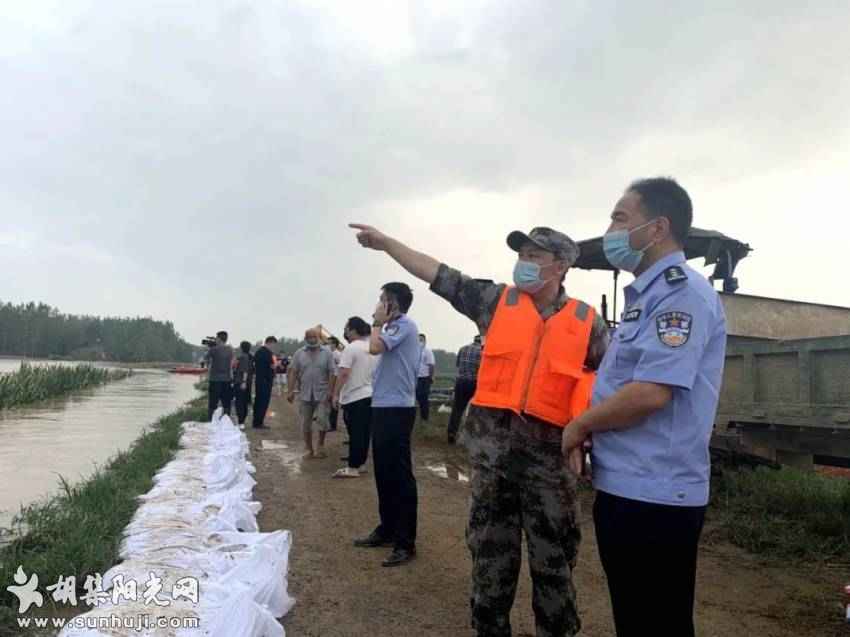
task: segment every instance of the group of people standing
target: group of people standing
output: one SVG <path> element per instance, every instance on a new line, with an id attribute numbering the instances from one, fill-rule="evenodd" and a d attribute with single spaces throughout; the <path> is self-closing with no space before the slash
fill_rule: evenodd
<path id="1" fill-rule="evenodd" d="M 625 308 L 615 333 L 589 304 L 568 296 L 563 282 L 580 255 L 579 246 L 565 234 L 547 227 L 509 233 L 506 243 L 517 256 L 511 286 L 471 277 L 368 226 L 352 223 L 361 246 L 384 252 L 476 324 L 486 341 L 475 378 L 468 372 L 456 383 L 457 408 L 473 393 L 463 433 L 471 467 L 471 502 L 466 537 L 472 560 L 471 618 L 478 637 L 510 637 L 510 617 L 522 561 L 522 537 L 526 538 L 537 637 L 565 637 L 577 634 L 581 626 L 573 577 L 582 536 L 577 493 L 578 477 L 591 478 L 597 492 L 593 513 L 599 555 L 607 580 L 618 637 L 653 635 L 692 637 L 697 551 L 709 494 L 710 458 L 708 449 L 722 379 L 726 334 L 722 303 L 709 281 L 686 264 L 685 245 L 692 222 L 692 203 L 686 191 L 672 178 L 652 178 L 631 183 L 609 214 L 602 249 L 613 269 L 634 273 L 635 279 L 625 290 Z M 413 409 L 399 408 L 373 417 L 376 471 L 378 466 L 378 439 L 395 440 L 407 463 Z M 370 342 L 372 352 L 398 349 L 398 341 L 411 331 L 410 320 L 378 308 Z M 411 546 L 409 517 L 385 519 L 381 497 L 381 524 L 359 546 L 380 546 L 394 539 L 396 547 Z M 462 410 L 456 409 L 448 435 L 453 442 Z M 468 351 L 464 363 L 471 370 L 476 353 Z M 394 497 L 410 487 L 399 482 Z"/>
<path id="2" fill-rule="evenodd" d="M 252 399 L 253 391 L 252 424 L 254 428 L 263 429 L 267 427 L 264 423 L 270 400 L 279 362 L 273 351 L 278 340 L 273 336 L 266 337 L 263 345 L 251 353 L 252 345 L 247 341 L 240 342 L 239 355 L 235 355 L 233 348 L 227 344 L 229 334 L 225 331 L 219 331 L 216 335 L 216 344 L 208 348 L 204 359 L 208 374 L 208 418 L 211 418 L 214 411 L 220 404 L 227 415 L 231 412 L 232 403 L 235 402 L 238 424 L 244 425 Z"/>
<path id="3" fill-rule="evenodd" d="M 726 335 L 723 308 L 710 282 L 687 265 L 684 249 L 692 221 L 692 203 L 686 191 L 671 178 L 634 181 L 615 204 L 603 242 L 604 255 L 614 269 L 634 273 L 635 280 L 625 288 L 625 308 L 615 333 L 589 304 L 568 295 L 563 283 L 579 256 L 579 247 L 568 235 L 545 226 L 508 234 L 507 245 L 516 255 L 512 286 L 473 278 L 366 225 L 352 224 L 361 246 L 384 252 L 476 324 L 482 336 L 458 354 L 458 374 L 448 442 L 457 438 L 462 413 L 470 403 L 462 435 L 471 466 L 469 517 L 466 536 L 472 562 L 471 621 L 479 637 L 510 637 L 510 615 L 520 572 L 523 536 L 526 541 L 537 637 L 573 637 L 581 628 L 573 576 L 582 535 L 577 490 L 579 478 L 591 479 L 597 492 L 593 513 L 599 556 L 606 575 L 618 637 L 653 635 L 692 637 L 697 551 L 708 500 L 710 472 L 709 443 L 722 379 Z M 352 441 L 348 465 L 335 474 L 341 477 L 360 476 L 371 439 L 378 504 L 378 525 L 353 543 L 362 548 L 393 547 L 383 566 L 404 565 L 416 556 L 418 492 L 410 455 L 417 399 L 425 420 L 435 365 L 415 322 L 407 315 L 414 297 L 407 283 L 384 284 L 371 324 L 356 316 L 348 320 L 343 334 L 350 344 L 337 356 L 319 343 L 319 333 L 309 330 L 290 367 L 289 400 L 298 399 L 307 457 L 323 457 L 324 436 L 330 425 L 324 411 L 340 406 Z M 224 389 L 217 386 L 220 365 L 211 349 L 211 406 Z M 312 423 L 319 422 L 319 451 L 313 451 Z"/>
<path id="4" fill-rule="evenodd" d="M 357 547 L 391 546 L 393 550 L 383 562 L 383 566 L 398 566 L 414 557 L 417 520 L 417 488 L 411 459 L 411 437 L 416 415 L 416 401 L 419 397 L 423 420 L 428 418 L 428 393 L 434 377 L 435 360 L 417 326 L 407 315 L 413 299 L 412 291 L 405 283 L 388 283 L 382 288 L 379 304 L 370 323 L 358 316 L 350 317 L 342 330 L 347 346 L 343 349 L 334 337 L 323 343 L 318 328 L 305 331 L 304 345 L 291 356 L 287 372 L 287 400 L 296 405 L 305 447 L 304 459 L 324 458 L 326 435 L 335 428 L 340 409 L 349 437 L 349 451 L 346 465 L 333 474 L 337 478 L 356 478 L 363 474 L 371 445 L 378 498 L 379 523 L 372 533 L 354 541 Z M 253 427 L 266 428 L 264 420 L 271 396 L 276 370 L 275 337 L 270 337 L 252 354 L 250 343 L 242 341 L 237 357 L 227 343 L 228 335 L 223 331 L 217 334 L 216 344 L 209 348 L 205 359 L 209 370 L 209 418 L 220 403 L 228 414 L 234 397 L 239 424 L 244 424 L 253 389 Z"/>
<path id="5" fill-rule="evenodd" d="M 411 459 L 411 436 L 415 420 L 417 384 L 424 354 L 417 326 L 406 314 L 414 298 L 407 284 L 392 282 L 382 286 L 379 304 L 373 315 L 371 324 L 359 316 L 353 316 L 344 324 L 343 335 L 348 344 L 340 351 L 337 343 L 330 341 L 330 346 L 322 345 L 318 329 L 306 330 L 305 345 L 293 355 L 289 370 L 288 401 L 297 405 L 305 446 L 305 459 L 325 458 L 325 439 L 335 420 L 334 411 L 340 410 L 349 435 L 349 451 L 346 465 L 333 474 L 335 478 L 359 478 L 364 472 L 371 443 L 378 504 L 379 523 L 370 534 L 353 542 L 358 547 L 393 547 L 390 555 L 381 563 L 385 566 L 399 566 L 414 557 L 417 520 L 417 489 Z M 433 378 L 433 362 L 427 367 L 429 377 Z M 314 447 L 314 429 L 319 436 Z"/>

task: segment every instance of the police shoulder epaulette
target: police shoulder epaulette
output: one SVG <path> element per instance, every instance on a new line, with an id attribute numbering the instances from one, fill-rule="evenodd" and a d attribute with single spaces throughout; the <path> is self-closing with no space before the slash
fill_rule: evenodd
<path id="1" fill-rule="evenodd" d="M 668 284 L 676 284 L 687 280 L 687 275 L 682 267 L 678 266 L 671 266 L 664 271 L 665 278 Z"/>

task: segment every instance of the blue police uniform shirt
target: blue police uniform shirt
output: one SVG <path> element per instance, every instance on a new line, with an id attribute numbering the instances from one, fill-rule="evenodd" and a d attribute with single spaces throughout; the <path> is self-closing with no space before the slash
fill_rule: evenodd
<path id="1" fill-rule="evenodd" d="M 420 358 L 420 347 L 417 325 L 406 315 L 401 315 L 383 327 L 380 337 L 387 350 L 380 356 L 374 376 L 372 407 L 383 408 L 415 407 L 415 391 Z"/>
<path id="2" fill-rule="evenodd" d="M 715 419 L 723 371 L 726 341 L 726 321 L 719 296 L 704 276 L 688 266 L 683 252 L 676 252 L 660 260 L 624 289 L 626 306 L 620 323 L 598 371 L 593 393 L 593 405 L 598 404 L 630 382 L 647 382 L 672 387 L 672 399 L 665 408 L 625 429 L 594 434 L 592 451 L 593 481 L 596 489 L 621 497 L 659 504 L 686 506 L 702 506 L 708 503 L 710 470 L 709 442 Z"/>

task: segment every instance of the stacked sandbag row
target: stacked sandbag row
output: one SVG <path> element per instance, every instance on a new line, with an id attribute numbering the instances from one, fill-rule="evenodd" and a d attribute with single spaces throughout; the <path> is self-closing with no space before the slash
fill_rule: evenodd
<path id="1" fill-rule="evenodd" d="M 120 553 L 122 562 L 103 575 L 102 588 L 108 599 L 61 631 L 60 637 L 97 637 L 131 635 L 182 637 L 284 637 L 284 630 L 275 618 L 283 617 L 294 604 L 287 591 L 288 554 L 291 541 L 289 531 L 258 533 L 256 517 L 262 505 L 252 500 L 254 466 L 248 461 L 249 445 L 246 436 L 219 410 L 210 423 L 184 423 L 180 451 L 154 478 L 155 487 L 140 498 L 142 503 L 125 531 Z M 152 616 L 169 625 L 138 630 L 139 616 Z M 198 619 L 199 627 L 186 627 L 185 618 Z M 126 595 L 130 581 L 136 584 L 135 594 Z M 151 588 L 160 590 L 155 600 L 149 597 Z"/>

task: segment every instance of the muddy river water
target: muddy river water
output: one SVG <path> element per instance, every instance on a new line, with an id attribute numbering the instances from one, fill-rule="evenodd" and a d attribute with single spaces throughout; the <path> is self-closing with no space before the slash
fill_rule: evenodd
<path id="1" fill-rule="evenodd" d="M 59 486 L 59 476 L 73 483 L 85 478 L 120 450 L 127 449 L 146 427 L 196 396 L 196 377 L 175 375 L 158 370 L 136 370 L 130 378 L 29 407 L 0 411 L 0 527 L 8 526 L 20 506 L 56 492 Z M 16 371 L 21 361 L 0 360 L 0 373 Z"/>

